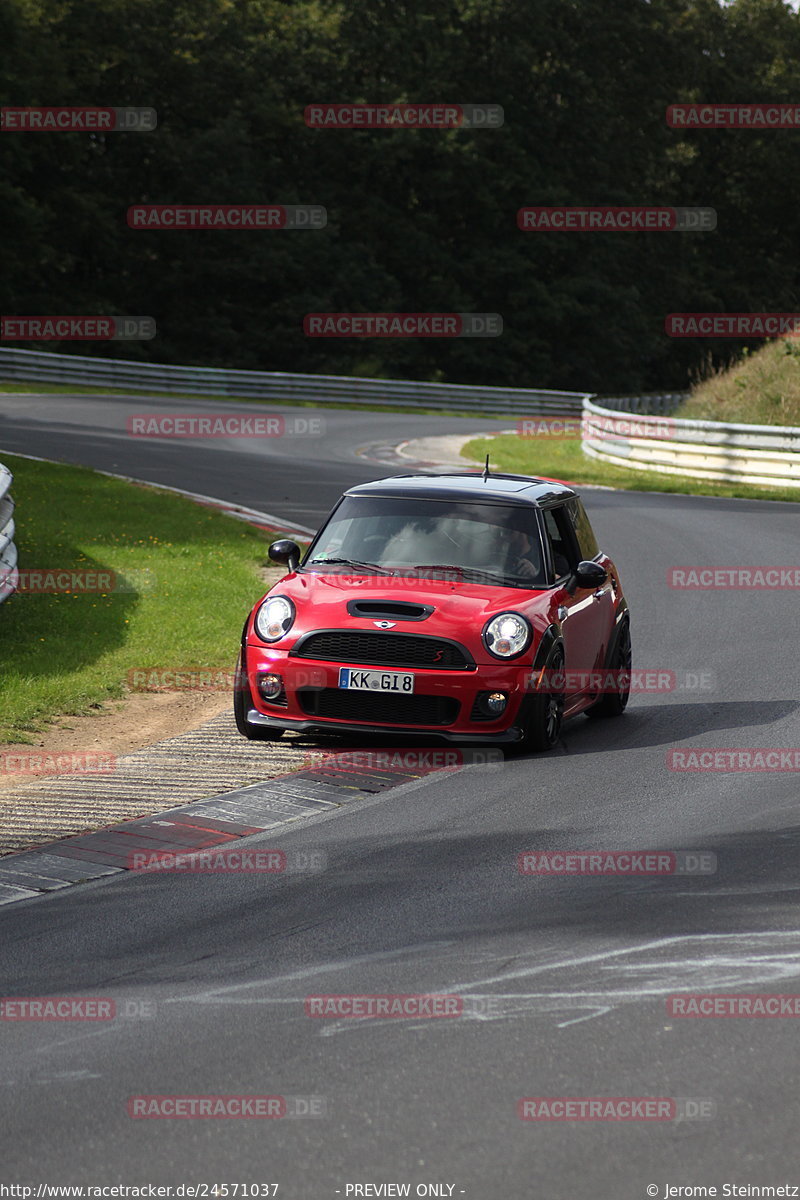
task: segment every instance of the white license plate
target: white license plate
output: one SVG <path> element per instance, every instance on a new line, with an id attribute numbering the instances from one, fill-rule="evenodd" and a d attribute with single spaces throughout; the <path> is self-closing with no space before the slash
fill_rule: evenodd
<path id="1" fill-rule="evenodd" d="M 412 694 L 414 690 L 414 673 L 386 672 L 371 670 L 360 670 L 352 668 L 339 668 L 339 687 L 345 689 L 395 693 L 400 694 Z"/>

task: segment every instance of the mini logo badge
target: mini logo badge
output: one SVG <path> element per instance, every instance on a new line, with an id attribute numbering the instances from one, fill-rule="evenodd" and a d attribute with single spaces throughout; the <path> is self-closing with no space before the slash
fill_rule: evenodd
<path id="1" fill-rule="evenodd" d="M 394 628 L 396 623 L 391 621 L 385 620 L 377 620 L 373 622 L 376 627 L 381 629 L 385 629 Z"/>

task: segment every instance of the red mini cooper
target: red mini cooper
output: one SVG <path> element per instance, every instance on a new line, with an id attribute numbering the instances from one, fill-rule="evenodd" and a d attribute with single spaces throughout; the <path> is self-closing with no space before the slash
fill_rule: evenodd
<path id="1" fill-rule="evenodd" d="M 514 743 L 533 750 L 549 750 L 559 739 L 562 720 L 584 711 L 591 716 L 620 715 L 628 700 L 631 659 L 629 613 L 615 565 L 600 549 L 579 496 L 564 484 L 519 475 L 491 475 L 487 472 L 398 476 L 357 486 L 344 493 L 302 558 L 295 542 L 283 539 L 270 545 L 269 556 L 289 571 L 255 606 L 244 626 L 234 694 L 236 726 L 247 739 L 275 740 L 286 730 L 426 736 L 471 743 Z"/>

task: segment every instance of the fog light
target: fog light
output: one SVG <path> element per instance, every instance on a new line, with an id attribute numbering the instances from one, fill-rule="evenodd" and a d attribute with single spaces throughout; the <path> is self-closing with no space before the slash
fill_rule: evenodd
<path id="1" fill-rule="evenodd" d="M 480 708 L 486 715 L 494 718 L 499 716 L 504 712 L 507 702 L 507 694 L 500 692 L 485 692 L 480 695 L 478 701 Z"/>
<path id="2" fill-rule="evenodd" d="M 260 693 L 264 699 L 268 700 L 273 699 L 279 696 L 283 689 L 283 685 L 282 676 L 275 674 L 259 674 L 257 677 L 257 685 Z"/>

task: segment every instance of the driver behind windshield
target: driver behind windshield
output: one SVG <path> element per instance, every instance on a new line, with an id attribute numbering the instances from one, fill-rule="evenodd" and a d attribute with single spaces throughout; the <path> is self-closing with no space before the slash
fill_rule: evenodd
<path id="1" fill-rule="evenodd" d="M 418 499 L 376 497 L 368 500 L 347 498 L 333 516 L 314 549 L 310 562 L 317 566 L 327 561 L 357 560 L 390 571 L 426 568 L 441 571 L 449 567 L 470 573 L 484 572 L 496 580 L 543 581 L 540 547 L 533 516 L 520 510 L 500 505 L 471 503 L 453 505 Z"/>
<path id="2" fill-rule="evenodd" d="M 527 532 L 520 529 L 512 529 L 505 535 L 508 548 L 508 556 L 506 568 L 509 574 L 523 578 L 535 578 L 539 573 L 539 554 L 537 545 Z"/>

